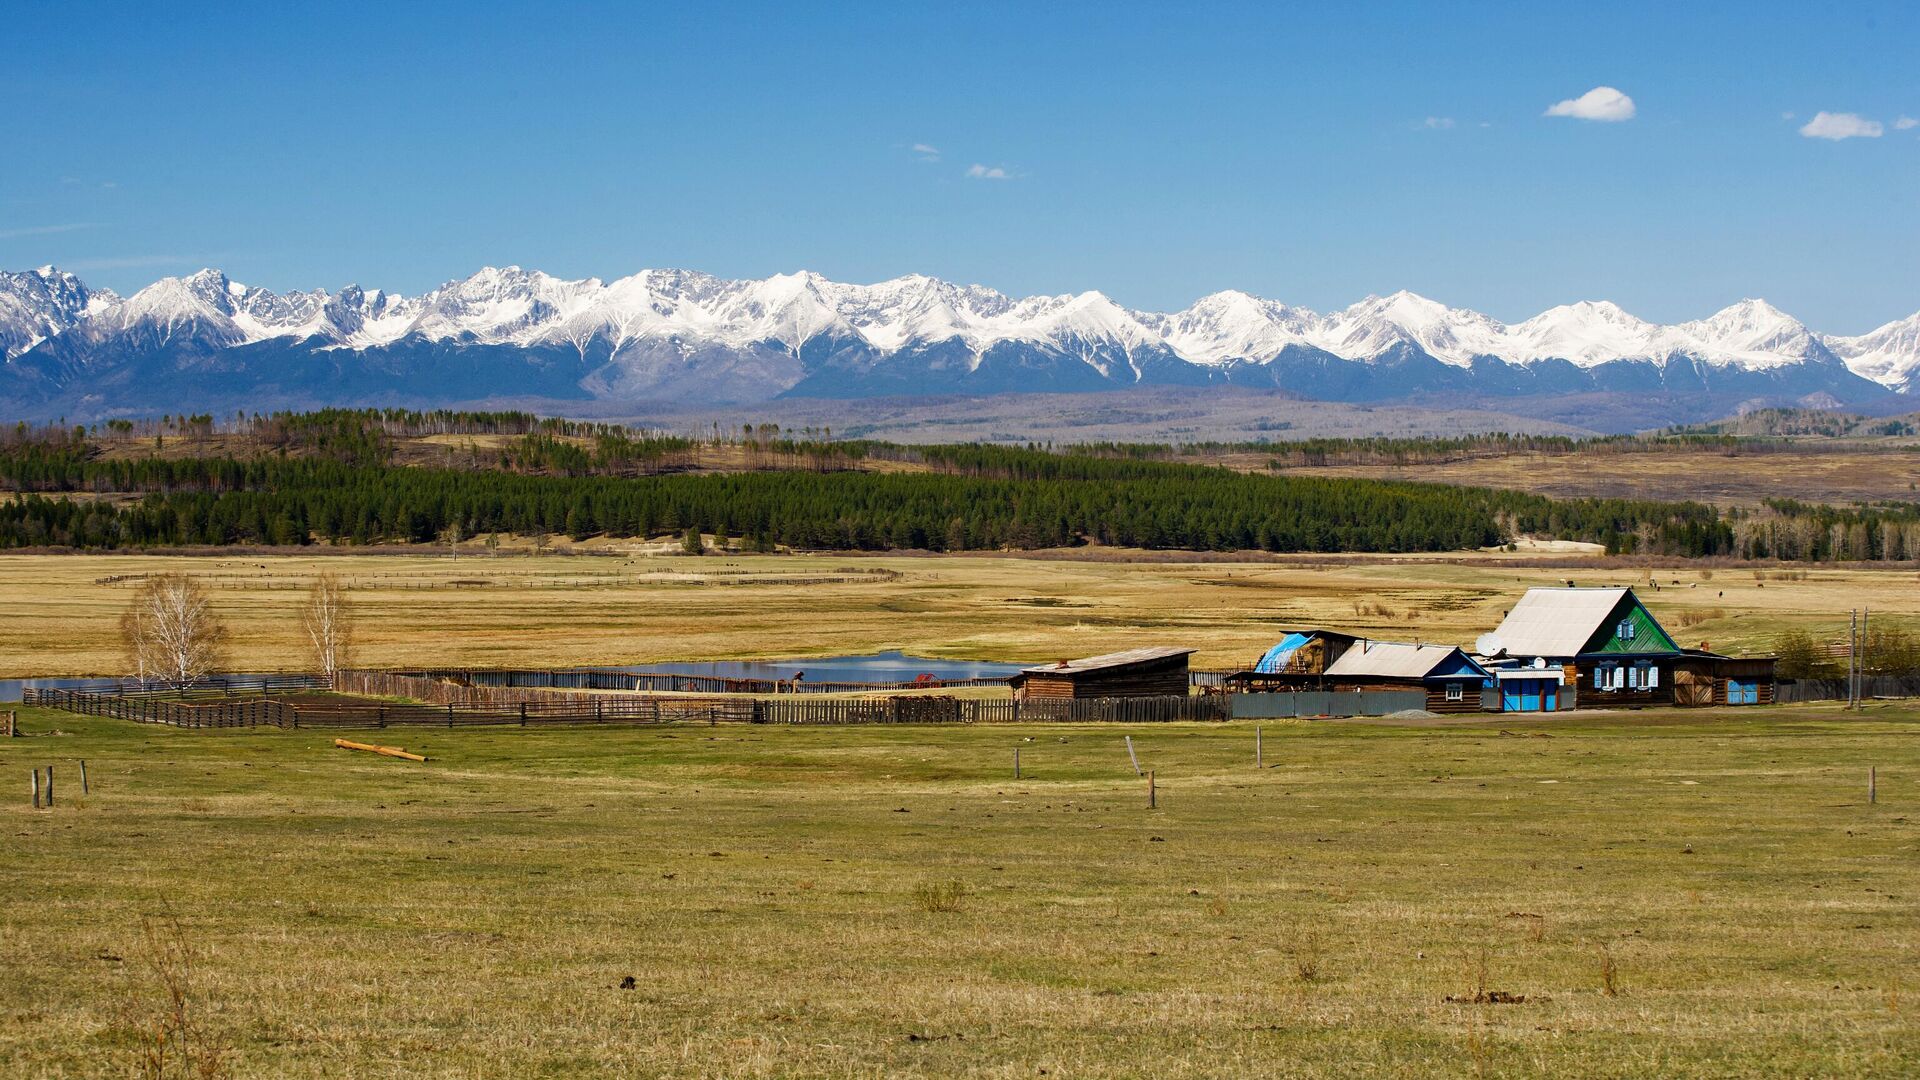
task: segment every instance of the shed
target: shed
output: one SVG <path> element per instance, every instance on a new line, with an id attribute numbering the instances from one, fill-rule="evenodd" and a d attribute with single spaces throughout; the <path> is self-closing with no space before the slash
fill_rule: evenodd
<path id="1" fill-rule="evenodd" d="M 1311 684 L 1355 642 L 1359 640 L 1356 636 L 1323 629 L 1308 629 L 1289 632 L 1265 652 L 1251 669 L 1233 672 L 1224 677 L 1224 685 L 1229 692 L 1257 692 L 1288 689 Z"/>
<path id="2" fill-rule="evenodd" d="M 1189 688 L 1189 660 L 1193 649 L 1155 647 L 1135 649 L 1026 668 L 1011 679 L 1017 699 L 1050 699 L 1185 696 Z"/>
<path id="3" fill-rule="evenodd" d="M 1674 701 L 1679 706 L 1735 706 L 1773 703 L 1776 657 L 1732 657 L 1700 649 L 1685 649 L 1674 665 Z"/>

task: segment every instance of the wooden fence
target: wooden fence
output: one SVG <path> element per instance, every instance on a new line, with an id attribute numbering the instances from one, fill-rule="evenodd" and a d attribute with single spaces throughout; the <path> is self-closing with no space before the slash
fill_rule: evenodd
<path id="1" fill-rule="evenodd" d="M 1779 680 L 1774 686 L 1774 700 L 1779 703 L 1788 703 L 1830 700 L 1845 700 L 1849 697 L 1846 678 Z M 1860 693 L 1863 699 L 1920 697 L 1920 676 L 1863 676 L 1860 681 Z"/>
<path id="2" fill-rule="evenodd" d="M 1007 686 L 1008 677 L 863 682 L 763 679 L 657 673 L 638 673 L 598 669 L 466 669 L 444 668 L 389 672 L 351 672 L 342 675 L 388 675 L 430 680 L 474 688 L 615 690 L 633 692 L 682 692 L 716 694 L 815 694 L 862 693 L 924 689 Z"/>
<path id="3" fill-rule="evenodd" d="M 291 701 L 268 697 L 233 700 L 169 700 L 154 694 L 129 695 L 67 690 L 31 690 L 23 703 L 78 713 L 186 728 L 356 728 L 585 725 L 752 722 L 752 700 L 604 696 L 585 700 L 558 700 L 494 703 L 404 704 L 400 703 Z"/>
<path id="4" fill-rule="evenodd" d="M 420 727 L 758 723 L 800 725 L 1212 721 L 1229 719 L 1229 700 L 1223 696 L 1026 701 L 979 701 L 940 696 L 917 696 L 838 701 L 780 699 L 663 697 L 446 687 L 448 693 L 528 695 L 523 700 L 480 699 L 412 703 L 288 700 L 271 697 L 216 699 L 72 690 L 28 690 L 24 703 L 73 712 L 185 728 Z"/>

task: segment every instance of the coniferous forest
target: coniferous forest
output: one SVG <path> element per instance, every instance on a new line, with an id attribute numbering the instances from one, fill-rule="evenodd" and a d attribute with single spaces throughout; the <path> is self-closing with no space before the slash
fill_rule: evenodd
<path id="1" fill-rule="evenodd" d="M 694 440 L 513 414 L 389 414 L 337 411 L 255 418 L 244 423 L 244 450 L 214 440 L 209 417 L 180 418 L 152 435 L 154 451 L 141 453 L 147 433 L 16 429 L 0 442 L 0 489 L 15 493 L 0 505 L 0 547 L 133 548 L 196 546 L 415 543 L 491 534 L 644 537 L 698 532 L 736 539 L 748 550 L 999 550 L 1098 544 L 1152 549 L 1394 553 L 1479 548 L 1526 536 L 1589 541 L 1622 553 L 1803 559 L 1920 557 L 1920 523 L 1912 506 L 1844 509 L 1787 502 L 1747 512 L 1688 502 L 1552 498 L 1520 492 L 1373 480 L 1252 474 L 1095 447 L 1060 450 L 977 445 L 914 447 L 797 438 L 764 429 L 726 436 L 779 464 L 728 471 L 673 471 Z M 503 434 L 509 441 L 461 461 L 397 464 L 394 439 L 423 433 Z M 202 451 L 162 455 L 169 430 L 175 439 L 209 439 Z M 856 467 L 875 458 L 912 466 L 878 471 Z"/>

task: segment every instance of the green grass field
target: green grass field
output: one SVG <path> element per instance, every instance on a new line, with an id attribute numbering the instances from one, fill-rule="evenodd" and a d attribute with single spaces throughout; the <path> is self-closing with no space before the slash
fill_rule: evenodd
<path id="1" fill-rule="evenodd" d="M 1901 704 L 1850 717 L 1833 706 L 1499 720 L 1461 725 L 1266 724 L 1266 769 L 1254 769 L 1251 725 L 840 729 L 711 728 L 383 733 L 433 759 L 422 765 L 333 749 L 325 732 L 191 733 L 27 709 L 24 737 L 0 742 L 6 889 L 0 913 L 0 1075 L 44 1077 L 136 1074 L 167 1009 L 163 968 L 187 954 L 181 1012 L 196 1044 L 222 1051 L 214 1075 L 259 1076 L 1588 1076 L 1913 1075 L 1920 1067 L 1920 709 Z M 57 806 L 28 807 L 28 770 L 53 764 Z M 1153 811 L 1121 741 L 1129 733 L 1159 783 Z M 1866 804 L 1867 765 L 1880 768 L 1879 804 Z"/>

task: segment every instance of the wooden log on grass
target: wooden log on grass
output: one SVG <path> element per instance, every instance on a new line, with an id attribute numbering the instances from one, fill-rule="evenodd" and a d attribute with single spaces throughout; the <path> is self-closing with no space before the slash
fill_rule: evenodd
<path id="1" fill-rule="evenodd" d="M 368 752 L 391 757 L 420 762 L 428 760 L 425 756 L 407 752 L 403 748 L 362 743 L 337 738 L 333 744 L 338 748 Z"/>

